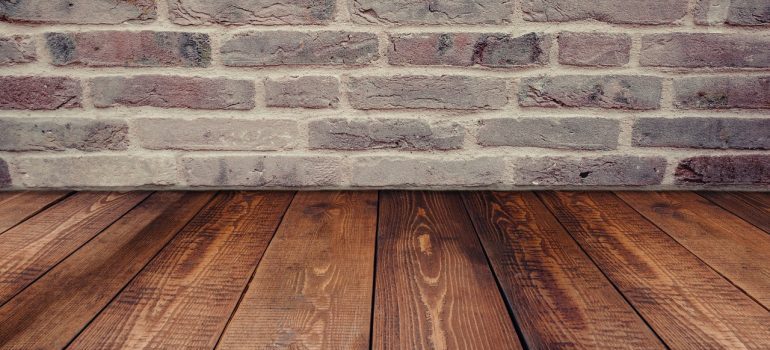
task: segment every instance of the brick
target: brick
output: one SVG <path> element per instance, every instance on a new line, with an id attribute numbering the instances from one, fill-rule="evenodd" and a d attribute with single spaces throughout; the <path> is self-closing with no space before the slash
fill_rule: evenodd
<path id="1" fill-rule="evenodd" d="M 36 56 L 35 41 L 30 36 L 24 35 L 16 35 L 14 36 L 0 36 L 0 66 L 5 66 L 17 64 L 33 62 L 36 61 Z"/>
<path id="2" fill-rule="evenodd" d="M 390 36 L 389 63 L 393 65 L 429 65 L 470 66 L 477 65 L 496 68 L 515 67 L 521 67 L 547 64 L 549 59 L 549 36 L 538 33 L 531 33 L 520 36 L 500 33 L 410 33 L 406 34 L 394 34 Z"/>
<path id="3" fill-rule="evenodd" d="M 333 156 L 259 155 L 238 156 L 206 155 L 185 156 L 181 161 L 182 169 L 187 185 L 194 187 L 239 187 L 256 188 L 273 187 L 286 188 L 301 187 L 305 188 L 314 187 L 339 186 L 342 178 L 341 159 Z"/>
<path id="4" fill-rule="evenodd" d="M 511 22 L 513 14 L 514 5 L 512 0 L 444 0 L 440 1 L 406 0 L 389 1 L 375 0 L 352 0 L 352 19 L 355 23 L 368 24 L 384 24 L 388 25 L 409 24 L 419 25 L 436 24 L 501 24 Z"/>
<path id="5" fill-rule="evenodd" d="M 8 165 L 6 161 L 2 159 L 0 159 L 0 188 L 10 187 L 12 184 L 12 179 L 10 174 Z"/>
<path id="6" fill-rule="evenodd" d="M 102 107 L 127 106 L 131 107 L 148 106 L 166 108 L 173 108 L 241 110 L 248 110 L 254 108 L 255 88 L 253 82 L 245 80 L 235 80 L 220 78 L 208 78 L 154 75 L 146 75 L 130 77 L 103 77 L 95 78 L 91 81 L 95 107 Z"/>
<path id="7" fill-rule="evenodd" d="M 81 101 L 82 89 L 79 81 L 64 77 L 44 77 L 22 76 L 2 76 L 0 79 L 0 110 L 16 110 L 20 109 L 33 110 L 54 110 L 62 108 L 77 108 L 81 107 Z"/>
<path id="8" fill-rule="evenodd" d="M 734 25 L 751 26 L 770 25 L 770 3 L 766 0 L 731 0 L 729 10 L 727 17 L 727 23 Z"/>
<path id="9" fill-rule="evenodd" d="M 770 149 L 770 119 L 740 119 L 718 118 L 643 118 L 636 121 L 633 128 L 633 144 L 637 146 L 652 147 L 700 148 L 711 149 Z"/>
<path id="10" fill-rule="evenodd" d="M 481 120 L 477 138 L 479 144 L 488 147 L 501 146 L 591 150 L 611 150 L 617 148 L 619 136 L 619 122 L 615 120 L 596 118 L 498 118 Z"/>
<path id="11" fill-rule="evenodd" d="M 666 165 L 665 158 L 656 157 L 616 156 L 604 156 L 602 157 L 581 157 L 577 158 L 565 157 L 532 157 L 522 158 L 514 161 L 514 183 L 520 185 L 543 186 L 640 186 L 657 185 L 662 182 Z"/>
<path id="12" fill-rule="evenodd" d="M 488 187 L 502 184 L 506 182 L 506 160 L 498 157 L 477 157 L 471 158 L 460 156 L 456 156 L 444 158 L 432 157 L 362 156 L 350 159 L 351 186 L 356 187 L 418 188 L 435 187 L 439 188 L 460 187 L 468 188 L 475 187 Z"/>
<path id="13" fill-rule="evenodd" d="M 349 85 L 349 97 L 351 105 L 357 109 L 415 109 L 415 108 L 472 110 L 483 109 L 500 109 L 508 103 L 508 91 L 504 80 L 495 78 L 485 78 L 462 76 L 394 76 L 388 77 L 366 76 L 364 77 L 351 77 Z"/>
<path id="14" fill-rule="evenodd" d="M 640 55 L 640 65 L 645 66 L 672 67 L 686 67 L 690 68 L 709 67 L 770 68 L 770 37 L 764 37 L 748 34 L 685 33 L 671 33 L 646 35 L 642 36 L 642 47 Z"/>
<path id="15" fill-rule="evenodd" d="M 566 65 L 583 66 L 623 66 L 629 63 L 631 44 L 631 39 L 629 35 L 623 34 L 589 33 L 563 32 L 558 35 L 559 57 L 559 63 Z"/>
<path id="16" fill-rule="evenodd" d="M 286 77 L 275 79 L 268 78 L 265 82 L 265 97 L 267 106 L 271 107 L 306 108 L 337 108 L 340 100 L 340 85 L 339 80 L 335 77 L 311 76 L 303 77 Z"/>
<path id="17" fill-rule="evenodd" d="M 110 155 L 45 156 L 25 157 L 19 159 L 15 162 L 16 172 L 20 185 L 31 188 L 133 188 L 145 186 L 162 186 L 175 185 L 177 181 L 177 171 L 174 156 L 145 156 L 108 154 Z"/>
<path id="18" fill-rule="evenodd" d="M 731 0 L 696 0 L 693 9 L 693 16 L 695 24 L 704 25 L 715 25 L 724 23 L 727 17 Z"/>
<path id="19" fill-rule="evenodd" d="M 268 31 L 238 34 L 225 41 L 221 50 L 223 63 L 228 66 L 236 66 L 241 67 L 252 66 L 311 65 L 365 65 L 379 59 L 379 41 L 376 35 L 372 33 L 336 31 Z"/>
<path id="20" fill-rule="evenodd" d="M 128 135 L 128 126 L 125 121 L 105 119 L 69 119 L 63 120 L 55 118 L 1 118 L 0 123 L 0 151 L 60 151 L 71 149 L 86 151 L 115 150 L 126 150 L 129 144 Z"/>
<path id="21" fill-rule="evenodd" d="M 521 5 L 525 20 L 543 22 L 561 22 L 587 20 L 593 20 L 611 23 L 626 24 L 661 24 L 672 23 L 683 18 L 686 14 L 688 6 L 688 0 L 640 0 L 634 1 L 612 0 L 596 0 L 592 1 L 578 0 L 523 0 Z"/>
<path id="22" fill-rule="evenodd" d="M 211 59 L 211 47 L 208 35 L 199 33 L 140 31 L 142 32 L 116 31 L 100 31 L 98 32 L 54 33 L 46 33 L 47 46 L 55 65 L 79 65 L 99 67 L 167 67 L 174 66 L 197 67 L 206 67 L 210 65 Z"/>
<path id="23" fill-rule="evenodd" d="M 563 76 L 528 78 L 523 79 L 520 85 L 519 100 L 520 105 L 526 107 L 594 107 L 612 109 L 647 110 L 658 109 L 660 105 L 662 82 L 661 78 L 646 76 L 621 76 L 617 75 L 603 76 Z"/>
<path id="24" fill-rule="evenodd" d="M 677 184 L 712 185 L 770 185 L 770 155 L 744 155 L 742 156 L 703 156 L 688 158 L 681 161 L 675 172 Z M 760 187 L 766 190 L 768 187 Z"/>
<path id="25" fill-rule="evenodd" d="M 462 148 L 465 134 L 464 127 L 454 122 L 430 122 L 418 119 L 391 119 L 379 118 L 351 119 L 331 118 L 309 122 L 309 143 L 311 148 L 318 149 L 351 150 L 396 149 L 421 151 L 428 150 L 449 150 Z"/>
<path id="26" fill-rule="evenodd" d="M 755 109 L 770 108 L 770 76 L 717 76 L 715 77 L 691 77 L 675 79 L 674 84 L 675 93 L 674 102 L 675 106 L 682 109 L 721 109 L 738 108 Z"/>
<path id="27" fill-rule="evenodd" d="M 298 129 L 297 122 L 292 120 L 246 120 L 218 118 L 214 119 L 201 119 L 187 120 L 164 118 L 147 118 L 137 120 L 134 124 L 134 131 L 142 147 L 157 150 L 171 149 L 178 150 L 281 150 L 294 148 L 298 135 Z"/>
<path id="28" fill-rule="evenodd" d="M 216 1 L 204 0 L 168 0 L 171 20 L 176 24 L 187 25 L 217 24 L 228 25 L 280 25 L 303 24 L 322 24 L 330 22 L 333 18 L 335 10 L 335 0 L 282 0 L 278 2 L 271 0 L 220 0 Z"/>
<path id="29" fill-rule="evenodd" d="M 117 24 L 127 22 L 152 20 L 156 18 L 156 7 L 155 0 L 12 0 L 0 1 L 0 21 L 12 22 L 78 24 Z"/>

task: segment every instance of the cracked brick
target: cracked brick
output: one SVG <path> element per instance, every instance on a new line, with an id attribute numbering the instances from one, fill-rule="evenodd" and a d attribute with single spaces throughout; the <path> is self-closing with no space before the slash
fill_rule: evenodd
<path id="1" fill-rule="evenodd" d="M 282 0 L 279 4 L 272 0 L 168 0 L 171 20 L 176 24 L 187 25 L 219 24 L 226 25 L 279 25 L 302 24 L 324 24 L 330 22 L 334 17 L 336 0 Z"/>
<path id="2" fill-rule="evenodd" d="M 81 107 L 81 99 L 82 89 L 79 81 L 65 77 L 43 77 L 21 76 L 4 76 L 0 78 L 0 110 L 54 110 L 62 108 L 68 109 Z"/>
<path id="3" fill-rule="evenodd" d="M 422 151 L 429 150 L 449 150 L 462 148 L 465 134 L 465 129 L 457 123 L 446 121 L 436 121 L 432 122 L 416 119 L 401 119 L 381 118 L 351 119 L 332 118 L 312 121 L 309 126 L 310 132 L 309 142 L 310 148 L 319 149 L 353 150 L 394 149 Z"/>
<path id="4" fill-rule="evenodd" d="M 526 107 L 595 107 L 609 109 L 648 110 L 658 109 L 660 105 L 662 86 L 662 78 L 647 76 L 622 76 L 618 75 L 600 76 L 574 75 L 572 76 L 561 76 L 530 78 L 523 79 L 520 85 L 519 98 L 520 105 Z"/>

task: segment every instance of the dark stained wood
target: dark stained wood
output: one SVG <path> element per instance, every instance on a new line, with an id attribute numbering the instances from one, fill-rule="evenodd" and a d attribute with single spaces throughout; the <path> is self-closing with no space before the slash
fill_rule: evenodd
<path id="1" fill-rule="evenodd" d="M 132 349 L 155 348 L 182 349 L 210 349 L 214 347 L 283 215 L 292 197 L 292 193 L 262 192 L 227 192 L 219 195 L 178 234 L 71 344 L 70 349 L 93 349 L 108 348 Z"/>
<path id="2" fill-rule="evenodd" d="M 0 306 L 51 268 L 95 236 L 148 196 L 148 192 L 116 193 L 91 193 L 83 192 L 69 197 L 48 209 L 0 235 Z"/>
<path id="3" fill-rule="evenodd" d="M 703 192 L 699 194 L 725 209 L 770 234 L 770 193 L 751 193 L 729 192 Z"/>
<path id="4" fill-rule="evenodd" d="M 374 277 L 374 258 L 377 216 L 377 192 L 303 192 L 297 194 L 274 238 L 259 265 L 254 278 L 219 344 L 218 349 L 368 349 Z"/>
<path id="5" fill-rule="evenodd" d="M 547 205 L 577 241 L 665 342 L 673 348 L 713 349 L 718 348 L 734 349 L 743 348 L 761 349 L 770 346 L 770 313 L 718 274 L 672 238 L 646 220 L 614 194 L 605 192 L 583 193 L 549 193 L 540 194 Z"/>
<path id="6" fill-rule="evenodd" d="M 638 192 L 618 193 L 619 197 L 722 275 L 739 287 L 766 307 L 770 309 L 770 235 L 705 199 L 692 192 L 644 193 Z"/>
<path id="7" fill-rule="evenodd" d="M 200 193 L 160 192 L 154 194 L 112 225 L 6 304 L 0 310 L 0 334 L 0 348 L 39 349 L 60 349 L 65 347 L 151 259 L 212 197 L 213 193 Z"/>
<path id="8" fill-rule="evenodd" d="M 16 192 L 12 193 L 0 193 L 0 234 L 31 217 L 67 195 L 67 192 Z"/>
<path id="9" fill-rule="evenodd" d="M 533 349 L 544 349 L 560 347 L 574 349 L 661 349 L 663 345 L 656 336 L 533 193 L 493 192 L 473 192 L 464 194 L 465 202 L 485 250 L 528 345 Z"/>
<path id="10" fill-rule="evenodd" d="M 373 339 L 374 349 L 520 349 L 518 337 L 479 242 L 458 193 L 418 192 L 382 192 L 380 202 Z"/>

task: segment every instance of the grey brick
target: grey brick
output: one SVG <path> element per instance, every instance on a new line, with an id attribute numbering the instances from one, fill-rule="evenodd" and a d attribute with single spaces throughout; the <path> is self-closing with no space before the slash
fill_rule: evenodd
<path id="1" fill-rule="evenodd" d="M 282 0 L 278 2 L 270 0 L 168 0 L 171 19 L 174 23 L 184 25 L 218 24 L 227 25 L 278 25 L 301 24 L 322 24 L 330 22 L 333 18 L 336 0 Z"/>
<path id="2" fill-rule="evenodd" d="M 709 77 L 690 77 L 675 79 L 674 84 L 675 93 L 674 104 L 677 108 L 688 109 L 727 109 L 731 108 L 764 109 L 770 108 L 770 76 L 711 76 Z"/>
<path id="3" fill-rule="evenodd" d="M 566 76 L 543 77 L 522 79 L 519 95 L 519 102 L 521 106 L 530 107 L 595 107 L 611 109 L 648 110 L 660 108 L 662 84 L 661 78 L 646 76 L 621 76 L 617 75 L 597 76 L 570 75 Z"/>
<path id="4" fill-rule="evenodd" d="M 767 190 L 767 185 L 770 185 L 770 155 L 744 155 L 742 156 L 699 156 L 682 160 L 675 171 L 677 184 L 709 185 L 714 186 L 739 185 L 764 185 L 757 188 Z"/>
<path id="5" fill-rule="evenodd" d="M 477 134 L 478 143 L 483 146 L 498 146 L 531 147 L 591 150 L 609 150 L 617 148 L 619 136 L 619 122 L 615 120 L 596 118 L 500 118 L 481 120 L 481 126 Z"/>
<path id="6" fill-rule="evenodd" d="M 15 22 L 77 24 L 117 24 L 127 22 L 138 21 L 142 22 L 156 19 L 156 7 L 155 0 L 5 0 L 0 3 L 0 21 Z"/>
<path id="7" fill-rule="evenodd" d="M 153 156 L 121 155 L 109 154 L 111 155 L 55 156 L 24 157 L 15 161 L 19 185 L 31 188 L 134 188 L 144 186 L 162 186 L 175 185 L 177 181 L 176 162 L 172 156 Z"/>
<path id="8" fill-rule="evenodd" d="M 751 34 L 686 33 L 647 34 L 642 37 L 642 46 L 640 56 L 640 65 L 645 66 L 674 67 L 686 67 L 690 68 L 707 67 L 770 68 L 770 38 Z"/>
<path id="9" fill-rule="evenodd" d="M 717 118 L 643 118 L 636 121 L 633 132 L 633 142 L 635 146 L 652 147 L 669 147 L 719 149 L 770 149 L 770 119 L 739 119 Z"/>
<path id="10" fill-rule="evenodd" d="M 604 22 L 623 24 L 663 24 L 675 22 L 685 16 L 688 8 L 688 0 L 643 0 L 629 1 L 607 0 L 523 0 L 521 5 L 525 20 L 545 22 L 561 22 L 585 20 L 591 19 Z"/>
<path id="11" fill-rule="evenodd" d="M 638 186 L 657 185 L 661 183 L 666 169 L 666 162 L 664 158 L 656 157 L 616 156 L 606 156 L 602 157 L 583 157 L 579 158 L 563 157 L 531 157 L 519 159 L 514 162 L 514 183 L 521 185 L 544 186 Z"/>
<path id="12" fill-rule="evenodd" d="M 298 135 L 298 126 L 296 121 L 285 119 L 252 120 L 216 118 L 187 120 L 164 118 L 140 119 L 134 123 L 134 130 L 142 147 L 157 150 L 169 149 L 182 150 L 283 150 L 295 148 Z"/>
<path id="13" fill-rule="evenodd" d="M 393 0 L 389 1 L 375 0 L 351 0 L 353 13 L 352 20 L 357 23 L 370 24 L 404 25 L 409 24 L 418 25 L 441 24 L 499 24 L 511 22 L 514 8 L 513 0 L 449 0 L 435 1 L 413 0 Z"/>
<path id="14" fill-rule="evenodd" d="M 275 187 L 314 187 L 339 186 L 342 177 L 341 166 L 341 159 L 333 156 L 255 155 L 236 156 L 232 155 L 197 155 L 185 157 L 181 160 L 184 177 L 188 185 L 195 187 L 248 187 L 252 188 Z"/>
<path id="15" fill-rule="evenodd" d="M 277 79 L 267 79 L 265 82 L 265 97 L 267 106 L 272 107 L 285 107 L 294 108 L 298 107 L 307 108 L 337 108 L 340 98 L 340 81 L 335 77 L 311 76 L 305 76 L 303 77 L 289 77 Z"/>
<path id="16" fill-rule="evenodd" d="M 355 150 L 386 149 L 421 150 L 446 150 L 462 148 L 464 137 L 464 128 L 459 124 L 452 122 L 432 122 L 416 119 L 387 119 L 383 118 L 373 119 L 343 119 L 335 118 L 312 121 L 310 125 L 310 148 L 322 149 Z"/>
<path id="17" fill-rule="evenodd" d="M 10 174 L 8 165 L 6 161 L 2 159 L 0 159 L 0 188 L 10 187 L 12 184 L 12 179 Z"/>
<path id="18" fill-rule="evenodd" d="M 0 66 L 4 66 L 25 63 L 34 62 L 37 56 L 36 54 L 35 41 L 30 36 L 22 35 L 16 35 L 14 36 L 0 36 Z"/>
<path id="19" fill-rule="evenodd" d="M 0 150 L 5 151 L 62 151 L 68 149 L 75 149 L 83 151 L 118 150 L 126 150 L 129 144 L 128 135 L 128 126 L 125 121 L 104 119 L 67 119 L 63 120 L 55 118 L 0 118 Z"/>
<path id="20" fill-rule="evenodd" d="M 351 183 L 352 187 L 386 187 L 390 188 L 431 187 L 446 188 L 453 187 L 474 187 L 493 186 L 505 183 L 506 175 L 506 160 L 496 157 L 481 157 L 471 158 L 456 156 L 447 158 L 427 157 L 364 156 L 350 159 Z"/>

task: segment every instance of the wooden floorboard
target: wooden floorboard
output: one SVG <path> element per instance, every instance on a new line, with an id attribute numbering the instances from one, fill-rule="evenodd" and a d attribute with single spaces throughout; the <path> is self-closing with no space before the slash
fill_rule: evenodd
<path id="1" fill-rule="evenodd" d="M 418 192 L 381 192 L 380 199 L 375 302 L 373 333 L 373 349 L 520 349 L 519 340 L 482 249 L 458 193 Z"/>
<path id="2" fill-rule="evenodd" d="M 743 348 L 760 349 L 770 347 L 770 313 L 665 233 L 653 225 L 612 193 L 558 193 L 548 192 L 541 195 L 547 205 L 578 242 L 670 348 L 713 349 L 717 348 L 736 349 Z"/>
<path id="3" fill-rule="evenodd" d="M 17 193 L 0 193 L 0 234 L 15 226 L 68 195 L 68 192 L 25 192 Z"/>
<path id="4" fill-rule="evenodd" d="M 289 193 L 257 192 L 227 192 L 219 195 L 181 231 L 72 343 L 69 349 L 93 349 L 110 348 L 133 349 L 156 348 L 183 349 L 210 349 L 214 347 L 293 196 Z"/>
<path id="5" fill-rule="evenodd" d="M 79 193 L 71 196 L 21 224 L 0 235 L 0 306 L 47 271 L 114 222 L 148 196 L 148 192 L 133 192 L 131 193 Z"/>
<path id="6" fill-rule="evenodd" d="M 477 231 L 512 310 L 518 321 L 527 344 L 532 349 L 545 349 L 557 344 L 565 348 L 596 349 L 660 349 L 664 346 L 645 323 L 533 193 L 493 192 L 464 193 L 464 199 Z"/>
<path id="7" fill-rule="evenodd" d="M 731 281 L 770 310 L 770 235 L 718 206 L 692 192 L 645 193 L 641 192 L 618 193 L 619 197 L 722 275 Z"/>
<path id="8" fill-rule="evenodd" d="M 374 259 L 377 216 L 377 192 L 304 192 L 297 194 L 274 238 L 259 265 L 254 278 L 219 344 L 218 349 L 368 349 L 374 277 Z"/>
<path id="9" fill-rule="evenodd" d="M 192 193 L 166 192 L 154 194 L 49 272 L 6 304 L 0 310 L 0 348 L 39 349 L 63 349 L 149 261 L 212 197 L 212 193 Z"/>
<path id="10" fill-rule="evenodd" d="M 728 192 L 703 192 L 699 194 L 732 213 L 763 230 L 767 233 L 770 233 L 770 193 L 750 193 Z"/>

